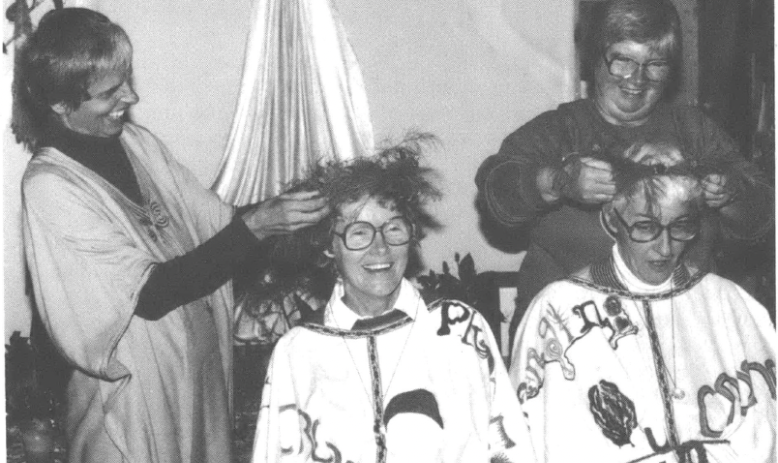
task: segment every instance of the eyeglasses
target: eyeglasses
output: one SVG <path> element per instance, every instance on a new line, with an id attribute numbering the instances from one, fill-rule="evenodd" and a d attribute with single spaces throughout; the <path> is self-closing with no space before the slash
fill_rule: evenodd
<path id="1" fill-rule="evenodd" d="M 638 221 L 631 225 L 627 223 L 618 211 L 614 207 L 614 213 L 623 226 L 627 229 L 630 239 L 635 242 L 642 243 L 650 242 L 656 239 L 667 229 L 672 240 L 684 242 L 694 239 L 700 231 L 700 221 L 687 218 L 682 218 L 672 222 L 666 226 L 654 220 Z"/>
<path id="2" fill-rule="evenodd" d="M 656 82 L 666 79 L 670 71 L 670 65 L 668 61 L 664 60 L 653 60 L 643 63 L 639 63 L 631 58 L 620 55 L 615 56 L 609 60 L 604 53 L 603 58 L 611 75 L 625 79 L 629 78 L 637 72 L 645 71 L 645 75 L 648 80 Z"/>
<path id="3" fill-rule="evenodd" d="M 379 231 L 387 245 L 396 246 L 404 245 L 410 242 L 413 231 L 413 226 L 409 220 L 402 216 L 395 216 L 377 228 L 369 222 L 359 221 L 348 224 L 342 233 L 331 232 L 341 238 L 346 248 L 353 251 L 366 249 L 373 243 L 377 231 Z"/>

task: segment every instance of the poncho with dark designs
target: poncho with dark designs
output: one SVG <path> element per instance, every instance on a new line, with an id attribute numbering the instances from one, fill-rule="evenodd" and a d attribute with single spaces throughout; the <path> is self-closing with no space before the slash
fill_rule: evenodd
<path id="1" fill-rule="evenodd" d="M 532 463 L 534 459 L 525 422 L 488 325 L 477 311 L 457 301 L 443 300 L 428 307 L 410 283 L 404 279 L 395 309 L 378 317 L 361 319 L 342 302 L 344 284 L 338 283 L 320 321 L 296 327 L 284 336 L 275 347 L 263 393 L 252 463 L 277 462 L 430 463 L 477 462 Z"/>
<path id="2" fill-rule="evenodd" d="M 775 333 L 765 308 L 734 283 L 712 274 L 692 273 L 682 265 L 666 283 L 656 286 L 646 284 L 633 275 L 614 248 L 611 257 L 587 268 L 576 276 L 550 284 L 534 299 L 516 334 L 510 376 L 529 422 L 535 454 L 540 462 L 596 461 L 605 463 L 652 462 L 764 463 L 775 459 L 776 431 L 776 406 Z"/>

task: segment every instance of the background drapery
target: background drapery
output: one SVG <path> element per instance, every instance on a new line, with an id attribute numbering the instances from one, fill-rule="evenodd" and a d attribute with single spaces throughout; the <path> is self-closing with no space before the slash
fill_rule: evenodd
<path id="1" fill-rule="evenodd" d="M 287 183 L 304 173 L 311 162 L 321 157 L 347 159 L 372 151 L 373 134 L 361 71 L 334 7 L 329 0 L 258 0 L 253 9 L 253 19 L 246 50 L 241 87 L 236 110 L 226 148 L 212 189 L 226 201 L 236 205 L 254 203 L 279 194 Z"/>

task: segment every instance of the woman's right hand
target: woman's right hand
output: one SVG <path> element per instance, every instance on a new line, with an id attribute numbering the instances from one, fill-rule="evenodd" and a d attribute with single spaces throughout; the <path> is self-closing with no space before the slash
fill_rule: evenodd
<path id="1" fill-rule="evenodd" d="M 601 204 L 612 200 L 616 192 L 616 187 L 613 178 L 611 164 L 602 160 L 590 157 L 575 157 L 567 161 L 562 168 L 545 167 L 540 170 L 537 177 L 538 187 L 545 201 L 551 203 L 564 197 L 583 204 Z"/>
<path id="2" fill-rule="evenodd" d="M 300 229 L 316 224 L 325 217 L 330 211 L 326 198 L 322 197 L 318 191 L 301 191 L 303 192 L 285 193 L 265 201 L 243 213 L 241 217 L 247 226 L 258 239 L 262 240 L 270 236 L 288 234 Z"/>

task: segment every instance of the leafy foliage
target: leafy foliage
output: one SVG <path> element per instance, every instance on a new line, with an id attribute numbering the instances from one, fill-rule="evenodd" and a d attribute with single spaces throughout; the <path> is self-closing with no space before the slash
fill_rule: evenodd
<path id="1" fill-rule="evenodd" d="M 456 299 L 474 307 L 478 307 L 478 299 L 476 289 L 477 274 L 474 261 L 470 253 L 466 254 L 464 258 L 460 258 L 460 253 L 455 253 L 455 262 L 457 265 L 457 271 L 458 277 L 453 275 L 447 262 L 442 262 L 442 267 L 443 273 L 438 274 L 431 269 L 427 275 L 421 275 L 417 277 L 417 280 L 422 287 L 422 294 L 426 300 L 430 301 L 441 298 L 452 299 Z"/>
<path id="2" fill-rule="evenodd" d="M 33 419 L 50 419 L 54 417 L 57 400 L 54 393 L 51 389 L 42 386 L 37 368 L 38 353 L 29 338 L 21 337 L 20 332 L 15 330 L 6 346 L 5 359 L 6 387 L 6 405 L 7 417 L 9 421 L 21 422 Z"/>

